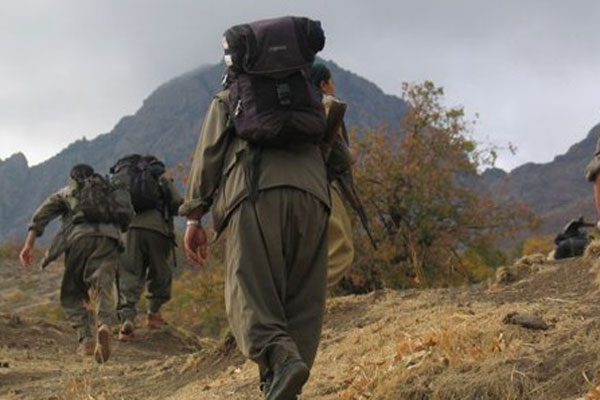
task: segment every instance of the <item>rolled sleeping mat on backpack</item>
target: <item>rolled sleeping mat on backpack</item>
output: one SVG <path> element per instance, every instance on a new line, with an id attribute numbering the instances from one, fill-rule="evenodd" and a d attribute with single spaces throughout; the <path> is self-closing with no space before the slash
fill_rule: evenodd
<path id="1" fill-rule="evenodd" d="M 296 69 L 313 63 L 316 53 L 324 48 L 325 36 L 320 22 L 304 17 L 293 17 L 290 16 L 263 20 L 234 26 L 225 31 L 223 38 L 224 58 L 226 65 L 236 71 L 261 74 L 278 73 Z"/>

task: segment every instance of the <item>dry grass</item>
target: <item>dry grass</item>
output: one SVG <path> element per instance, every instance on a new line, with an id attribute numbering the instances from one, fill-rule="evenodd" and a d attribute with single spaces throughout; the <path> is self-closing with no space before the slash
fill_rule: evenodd
<path id="1" fill-rule="evenodd" d="M 354 332 L 338 345 L 345 351 L 344 358 L 350 358 L 352 362 L 346 364 L 344 370 L 340 375 L 342 385 L 347 384 L 338 397 L 343 400 L 389 399 L 522 399 L 524 393 L 533 389 L 534 383 L 509 362 L 524 351 L 525 341 L 514 334 L 515 329 L 504 325 L 501 321 L 510 308 L 505 307 L 483 313 L 449 307 L 434 307 L 431 314 L 410 324 L 410 310 L 419 309 L 427 303 L 418 299 L 397 308 L 408 308 L 404 312 L 374 323 Z M 503 376 L 509 379 L 509 383 L 496 379 Z M 324 356 L 336 358 L 325 349 Z"/>
<path id="2" fill-rule="evenodd" d="M 107 399 L 103 395 L 97 396 L 93 396 L 92 393 L 94 393 L 94 382 L 92 378 L 88 376 L 81 377 L 77 377 L 73 376 L 66 381 L 64 388 L 64 392 L 58 397 L 62 400 L 84 400 L 88 400 L 92 399 L 97 400 L 103 400 Z"/>
<path id="3" fill-rule="evenodd" d="M 525 256 L 517 260 L 513 265 L 500 267 L 496 270 L 495 283 L 500 284 L 510 284 L 521 280 L 530 275 L 538 272 L 543 269 L 544 265 L 550 263 L 546 256 L 540 253 L 536 253 L 528 256 Z"/>
<path id="4" fill-rule="evenodd" d="M 0 244 L 0 259 L 18 259 L 18 257 L 21 247 L 16 241 L 8 241 Z"/>
<path id="5" fill-rule="evenodd" d="M 586 395 L 584 399 L 587 400 L 600 400 L 600 386 L 595 386 L 597 387 L 592 388 Z"/>
<path id="6" fill-rule="evenodd" d="M 596 261 L 600 256 L 600 239 L 596 239 L 596 240 L 591 241 L 589 245 L 586 248 L 584 254 L 584 258 L 589 260 L 593 260 Z"/>
<path id="7" fill-rule="evenodd" d="M 223 294 L 223 276 L 222 269 L 215 268 L 208 270 L 186 270 L 173 281 L 172 299 L 164 306 L 163 313 L 167 319 L 175 324 L 200 336 L 210 336 L 214 337 L 222 335 L 226 331 L 227 325 Z"/>
<path id="8" fill-rule="evenodd" d="M 329 299 L 319 353 L 301 400 L 543 400 L 600 400 L 600 319 L 600 292 L 594 280 L 599 268 L 591 264 L 597 257 L 588 255 L 584 258 L 554 262 L 542 261 L 541 257 L 522 259 L 511 267 L 528 278 L 503 283 L 491 291 L 484 287 L 429 290 L 381 291 L 362 296 Z M 133 345 L 117 345 L 114 358 L 104 366 L 89 365 L 73 354 L 74 342 L 72 331 L 65 323 L 24 322 L 15 326 L 1 318 L 0 342 L 16 344 L 2 354 L 14 364 L 10 385 L 0 389 L 0 398 L 14 387 L 60 394 L 57 398 L 89 399 L 118 398 L 123 393 L 130 399 L 143 392 L 143 398 L 185 400 L 197 399 L 258 400 L 262 398 L 257 387 L 257 368 L 252 362 L 245 362 L 233 352 L 216 352 L 214 340 L 197 340 L 184 329 L 195 317 L 223 313 L 215 305 L 222 300 L 221 276 L 190 271 L 177 278 L 175 296 L 165 314 L 177 328 L 156 332 L 140 332 L 145 339 Z M 546 331 L 534 331 L 503 323 L 504 317 L 511 312 L 536 314 L 554 326 Z M 202 297 L 209 293 L 215 294 L 214 303 L 202 303 Z M 22 374 L 23 381 L 15 381 L 16 372 Z M 14 285 L 10 287 L 21 288 L 35 285 Z"/>
<path id="9" fill-rule="evenodd" d="M 584 393 L 592 387 L 600 368 L 600 324 L 595 320 L 600 310 L 597 305 L 600 299 L 590 277 L 589 266 L 576 259 L 553 268 L 544 269 L 517 289 L 507 288 L 494 293 L 481 293 L 468 299 L 477 303 L 467 307 L 451 307 L 452 296 L 443 296 L 441 292 L 426 291 L 396 307 L 390 307 L 389 301 L 385 302 L 389 316 L 362 328 L 338 344 L 347 351 L 343 356 L 356 359 L 345 367 L 346 379 L 341 380 L 340 386 L 346 385 L 340 396 L 345 400 L 378 399 L 394 399 L 417 400 L 428 399 L 447 400 L 554 399 L 558 400 L 573 399 L 577 393 Z M 514 310 L 540 315 L 556 325 L 549 331 L 542 333 L 502 324 L 503 316 Z M 600 386 L 587 397 L 594 400 L 600 391 Z M 515 289 L 528 295 L 512 296 Z M 495 300 L 497 304 L 486 304 L 484 299 Z M 331 362 L 342 356 L 328 355 Z M 376 321 L 383 314 L 372 316 Z M 369 341 L 361 341 L 361 337 L 368 337 Z M 376 313 L 378 306 L 369 310 Z"/>

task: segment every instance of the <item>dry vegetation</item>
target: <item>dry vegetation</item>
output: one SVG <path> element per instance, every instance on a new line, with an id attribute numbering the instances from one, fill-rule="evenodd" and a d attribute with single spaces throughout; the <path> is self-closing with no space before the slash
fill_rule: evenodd
<path id="1" fill-rule="evenodd" d="M 345 400 L 380 399 L 432 400 L 469 399 L 598 399 L 598 373 L 600 369 L 600 296 L 596 263 L 599 245 L 594 243 L 587 258 L 557 262 L 534 256 L 523 259 L 512 267 L 528 271 L 511 280 L 470 287 L 431 290 L 379 291 L 366 295 L 329 299 L 319 355 L 302 399 Z M 75 339 L 70 327 L 48 314 L 43 319 L 19 317 L 6 313 L 0 316 L 0 363 L 8 362 L 8 368 L 0 368 L 0 397 L 12 399 L 230 399 L 259 400 L 256 366 L 241 358 L 229 343 L 219 345 L 216 340 L 193 335 L 188 332 L 198 330 L 187 317 L 181 317 L 181 324 L 157 332 L 141 331 L 141 340 L 132 344 L 118 344 L 112 360 L 104 366 L 96 366 L 91 360 L 74 355 Z M 35 279 L 39 272 L 18 275 L 14 260 L 0 262 L 2 275 L 11 277 L 12 286 L 22 286 L 24 296 L 31 299 L 49 284 Z M 183 298 L 175 297 L 172 308 L 189 308 L 197 299 L 185 298 L 201 284 L 195 281 L 203 276 L 190 270 L 177 279 L 176 287 Z M 502 322 L 512 311 L 540 316 L 552 326 L 547 331 L 531 330 Z M 2 291 L 0 309 L 6 312 L 14 298 Z M 49 307 L 57 303 L 56 292 L 49 292 L 45 301 Z M 60 275 L 59 267 L 54 266 L 44 276 Z M 50 280 L 55 291 L 59 282 Z M 28 307 L 19 314 L 29 314 Z"/>

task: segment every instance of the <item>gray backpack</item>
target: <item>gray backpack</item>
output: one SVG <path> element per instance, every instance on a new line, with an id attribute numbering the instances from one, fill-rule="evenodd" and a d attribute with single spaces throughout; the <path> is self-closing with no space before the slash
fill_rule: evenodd
<path id="1" fill-rule="evenodd" d="M 301 17 L 283 17 L 234 26 L 224 33 L 223 44 L 225 52 L 225 61 L 229 68 L 228 75 L 230 92 L 228 101 L 231 120 L 237 135 L 251 143 L 266 146 L 281 147 L 296 143 L 319 143 L 323 137 L 326 127 L 326 119 L 319 91 L 310 81 L 310 67 L 314 60 L 315 54 L 324 47 L 325 38 L 320 22 Z"/>

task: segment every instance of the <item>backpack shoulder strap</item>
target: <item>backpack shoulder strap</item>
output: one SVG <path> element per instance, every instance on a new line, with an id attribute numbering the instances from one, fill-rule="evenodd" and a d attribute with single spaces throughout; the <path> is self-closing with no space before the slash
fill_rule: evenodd
<path id="1" fill-rule="evenodd" d="M 214 99 L 215 99 L 224 105 L 226 110 L 227 110 L 227 118 L 226 129 L 232 129 L 234 126 L 233 121 L 230 114 L 230 108 L 229 89 L 225 89 L 215 94 Z"/>

